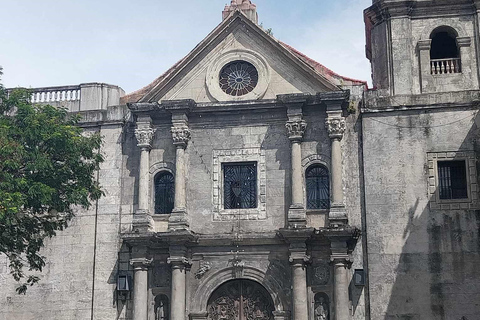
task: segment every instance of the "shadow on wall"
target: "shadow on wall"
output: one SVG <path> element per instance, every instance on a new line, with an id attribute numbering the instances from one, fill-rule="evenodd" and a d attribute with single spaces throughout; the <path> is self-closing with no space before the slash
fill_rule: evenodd
<path id="1" fill-rule="evenodd" d="M 373 303 L 376 295 L 389 295 L 390 297 L 385 319 L 423 320 L 427 319 L 444 320 L 474 320 L 479 318 L 480 310 L 480 237 L 480 210 L 469 210 L 452 209 L 446 210 L 431 209 L 432 198 L 428 199 L 428 203 L 423 210 L 418 197 L 416 201 L 410 208 L 408 212 L 408 222 L 403 234 L 404 244 L 401 255 L 384 255 L 379 258 L 386 267 L 383 273 L 375 276 L 379 283 L 371 283 L 370 287 L 375 288 L 375 295 L 370 296 Z M 480 145 L 476 141 L 480 133 L 478 126 L 474 124 L 459 150 L 470 150 L 474 145 L 476 158 L 479 159 Z M 396 265 L 396 269 L 389 269 L 387 265 Z M 387 290 L 392 283 L 392 291 Z M 473 189 L 471 194 L 479 192 Z M 418 248 L 429 248 L 424 251 Z M 476 123 L 480 120 L 477 115 Z"/>

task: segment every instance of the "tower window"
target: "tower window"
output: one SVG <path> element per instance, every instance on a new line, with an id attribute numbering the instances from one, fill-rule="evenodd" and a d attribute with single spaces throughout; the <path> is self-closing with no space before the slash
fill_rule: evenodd
<path id="1" fill-rule="evenodd" d="M 170 172 L 161 172 L 156 175 L 154 180 L 155 196 L 155 214 L 167 214 L 171 213 L 174 207 L 174 199 L 175 195 L 174 182 L 174 176 Z"/>
<path id="2" fill-rule="evenodd" d="M 330 207 L 329 177 L 329 173 L 326 167 L 322 165 L 311 165 L 306 171 L 306 182 L 307 204 L 307 209 L 329 209 Z"/>
<path id="3" fill-rule="evenodd" d="M 431 73 L 434 74 L 457 73 L 461 73 L 461 65 L 459 49 L 457 43 L 457 34 L 455 30 L 449 27 L 439 27 L 432 32 L 431 37 L 431 47 L 430 51 L 431 67 Z"/>
<path id="4" fill-rule="evenodd" d="M 465 161 L 438 161 L 439 193 L 440 199 L 464 199 L 468 198 L 467 186 L 466 173 L 466 166 Z"/>

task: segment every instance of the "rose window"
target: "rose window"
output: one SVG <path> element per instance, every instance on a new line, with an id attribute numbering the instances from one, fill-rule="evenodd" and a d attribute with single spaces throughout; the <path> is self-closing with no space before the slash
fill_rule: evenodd
<path id="1" fill-rule="evenodd" d="M 226 93 L 232 96 L 242 96 L 249 93 L 257 86 L 258 82 L 258 72 L 254 66 L 250 63 L 243 61 L 234 61 L 224 66 L 220 73 L 220 77 L 219 82 L 221 89 Z"/>

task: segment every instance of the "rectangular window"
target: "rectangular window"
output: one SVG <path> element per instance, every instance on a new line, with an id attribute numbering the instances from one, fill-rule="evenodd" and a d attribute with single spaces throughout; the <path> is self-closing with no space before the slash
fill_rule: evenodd
<path id="1" fill-rule="evenodd" d="M 464 199 L 468 198 L 467 186 L 466 171 L 466 165 L 465 161 L 438 161 L 438 168 L 439 190 L 440 199 Z"/>
<path id="2" fill-rule="evenodd" d="M 229 163 L 223 165 L 224 183 L 224 209 L 240 209 L 257 208 L 257 166 L 256 162 L 249 162 L 247 163 Z"/>

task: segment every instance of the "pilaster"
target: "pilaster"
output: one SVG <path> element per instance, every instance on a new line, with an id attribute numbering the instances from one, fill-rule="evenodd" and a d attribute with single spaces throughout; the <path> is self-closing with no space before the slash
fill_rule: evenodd
<path id="1" fill-rule="evenodd" d="M 167 263 L 171 265 L 172 272 L 171 293 L 171 320 L 185 320 L 186 314 L 186 273 L 190 268 L 192 264 L 191 260 L 186 257 L 187 251 L 186 246 L 181 245 L 170 246 L 170 256 L 167 260 Z"/>
<path id="2" fill-rule="evenodd" d="M 162 103 L 172 116 L 172 125 L 171 130 L 173 142 L 176 148 L 176 156 L 175 195 L 175 205 L 169 219 L 168 230 L 184 230 L 189 228 L 188 216 L 186 206 L 186 165 L 185 152 L 191 137 L 191 133 L 189 128 L 188 119 L 189 111 L 195 106 L 195 102 L 192 100 L 176 100 L 174 101 L 167 101 Z"/>
<path id="3" fill-rule="evenodd" d="M 286 127 L 288 136 L 291 142 L 291 203 L 289 208 L 287 220 L 289 227 L 299 228 L 300 227 L 306 227 L 306 214 L 304 202 L 302 164 L 301 166 L 302 154 L 302 141 L 307 128 L 307 124 L 303 117 L 303 107 L 307 101 L 309 95 L 301 94 L 291 94 L 287 95 L 280 95 L 276 98 L 287 107 L 287 117 L 288 119 L 285 125 Z"/>
<path id="4" fill-rule="evenodd" d="M 152 263 L 152 259 L 142 258 L 135 258 L 130 260 L 130 264 L 134 267 L 134 276 L 133 311 L 133 320 L 143 320 L 147 319 L 148 315 L 148 307 L 147 303 L 148 297 L 148 269 Z"/>
<path id="5" fill-rule="evenodd" d="M 133 216 L 132 229 L 136 232 L 149 232 L 153 230 L 153 220 L 148 210 L 149 206 L 150 193 L 149 190 L 149 156 L 155 131 L 152 127 L 151 119 L 149 116 L 143 117 L 137 119 L 137 127 L 135 130 L 135 136 L 137 140 L 137 145 L 140 149 L 140 161 L 138 183 L 138 208 Z"/>
<path id="6" fill-rule="evenodd" d="M 348 220 L 345 209 L 343 192 L 342 161 L 343 163 L 341 142 L 346 128 L 346 121 L 342 114 L 341 103 L 327 103 L 327 117 L 325 121 L 326 128 L 331 141 L 331 188 L 332 192 L 331 197 L 331 207 L 329 213 L 329 222 L 331 226 L 339 226 L 348 224 Z"/>

